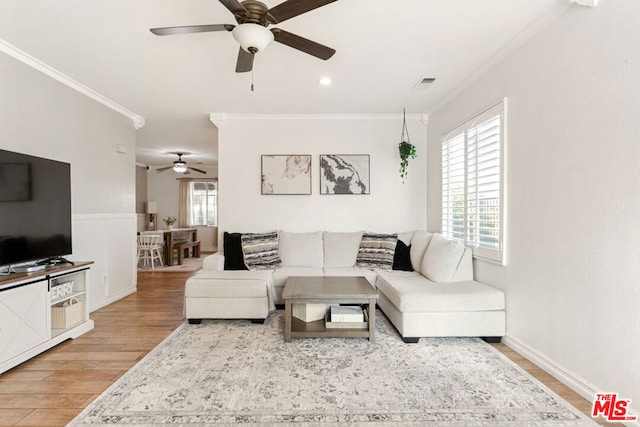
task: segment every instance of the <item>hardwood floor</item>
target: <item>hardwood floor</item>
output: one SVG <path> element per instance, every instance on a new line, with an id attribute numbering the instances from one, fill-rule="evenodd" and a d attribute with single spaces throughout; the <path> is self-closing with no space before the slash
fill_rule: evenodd
<path id="1" fill-rule="evenodd" d="M 192 273 L 165 273 L 145 272 L 138 274 L 138 292 L 92 313 L 91 317 L 95 323 L 95 329 L 77 339 L 67 341 L 5 373 L 0 376 L 0 426 L 64 426 L 123 374 L 134 365 L 184 321 L 183 308 L 184 282 Z M 573 405 L 588 415 L 592 404 L 576 394 L 514 351 L 501 344 L 495 344 L 498 349 Z"/>

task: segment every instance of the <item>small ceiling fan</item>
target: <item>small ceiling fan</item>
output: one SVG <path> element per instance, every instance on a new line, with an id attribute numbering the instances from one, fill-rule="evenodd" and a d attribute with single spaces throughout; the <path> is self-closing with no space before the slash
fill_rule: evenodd
<path id="1" fill-rule="evenodd" d="M 177 173 L 190 174 L 190 171 L 195 171 L 201 173 L 206 174 L 206 171 L 196 168 L 188 166 L 186 162 L 182 159 L 183 153 L 174 153 L 178 156 L 178 160 L 173 162 L 173 165 L 160 168 L 156 169 L 157 172 L 162 172 L 167 170 L 172 169 Z"/>
<path id="2" fill-rule="evenodd" d="M 331 3 L 338 0 L 287 0 L 270 9 L 260 1 L 254 0 L 247 0 L 240 2 L 236 0 L 219 0 L 234 16 L 239 25 L 222 24 L 184 26 L 157 28 L 150 28 L 151 32 L 159 36 L 203 32 L 230 31 L 235 39 L 239 42 L 240 46 L 236 67 L 236 73 L 252 71 L 255 53 L 263 51 L 273 40 L 326 61 L 335 54 L 335 50 L 297 35 L 278 28 L 267 29 L 268 25 L 277 24 L 294 17 Z"/>

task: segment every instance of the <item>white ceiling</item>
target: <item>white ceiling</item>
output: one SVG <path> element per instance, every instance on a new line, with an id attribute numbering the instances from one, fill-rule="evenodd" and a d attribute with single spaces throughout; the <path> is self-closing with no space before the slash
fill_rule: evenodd
<path id="1" fill-rule="evenodd" d="M 334 48 L 338 51 L 329 61 L 323 61 L 275 42 L 257 56 L 254 65 L 255 92 L 250 91 L 251 73 L 234 73 L 238 46 L 229 32 L 204 33 L 159 37 L 149 32 L 149 28 L 184 25 L 235 23 L 232 14 L 217 0 L 0 0 L 0 38 L 146 119 L 146 125 L 138 131 L 137 161 L 152 165 L 170 164 L 175 158 L 166 153 L 180 151 L 194 153 L 184 158 L 190 163 L 217 163 L 217 131 L 208 118 L 210 112 L 253 114 L 271 113 L 350 114 L 400 114 L 405 107 L 408 114 L 428 112 L 540 18 L 565 5 L 569 0 L 340 0 L 275 26 Z M 422 77 L 436 77 L 436 81 L 425 90 L 415 90 L 414 86 Z M 324 75 L 332 77 L 332 87 L 322 87 L 317 81 Z M 263 0 L 271 8 L 281 0 Z"/>

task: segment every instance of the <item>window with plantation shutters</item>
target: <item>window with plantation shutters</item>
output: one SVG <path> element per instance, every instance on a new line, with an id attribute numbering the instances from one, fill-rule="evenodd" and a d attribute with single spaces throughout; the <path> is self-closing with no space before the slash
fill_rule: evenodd
<path id="1" fill-rule="evenodd" d="M 451 239 L 462 240 L 465 244 L 473 249 L 474 256 L 504 263 L 504 168 L 505 110 L 506 99 L 444 135 L 442 139 L 442 234 Z"/>

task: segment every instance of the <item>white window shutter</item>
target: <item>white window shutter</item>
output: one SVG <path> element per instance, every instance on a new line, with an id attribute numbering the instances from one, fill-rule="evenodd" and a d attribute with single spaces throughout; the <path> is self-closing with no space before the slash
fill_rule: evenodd
<path id="1" fill-rule="evenodd" d="M 442 144 L 442 234 L 448 238 L 461 240 L 474 250 L 474 256 L 485 258 L 503 263 L 504 259 L 503 243 L 504 235 L 504 133 L 505 102 L 501 102 L 463 124 L 443 137 Z"/>

